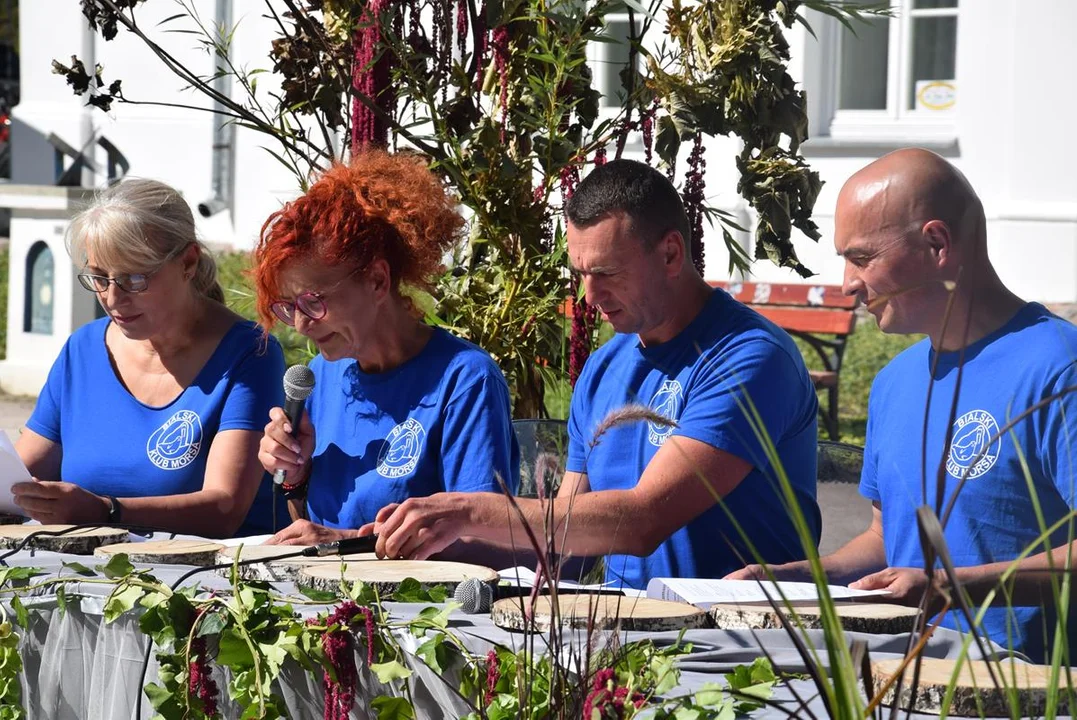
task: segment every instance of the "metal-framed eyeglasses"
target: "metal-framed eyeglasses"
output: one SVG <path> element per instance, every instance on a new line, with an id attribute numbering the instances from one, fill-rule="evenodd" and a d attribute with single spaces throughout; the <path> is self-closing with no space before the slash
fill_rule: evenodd
<path id="1" fill-rule="evenodd" d="M 308 318 L 315 321 L 320 320 L 325 317 L 328 311 L 325 299 L 326 295 L 333 291 L 347 280 L 359 273 L 362 269 L 356 269 L 324 291 L 320 292 L 309 291 L 301 293 L 292 301 L 279 300 L 272 303 L 270 309 L 278 319 L 287 325 L 294 327 L 296 309 Z"/>
<path id="2" fill-rule="evenodd" d="M 87 273 L 80 273 L 77 277 L 81 285 L 87 290 L 101 294 L 107 292 L 110 284 L 114 284 L 121 290 L 127 293 L 141 293 L 148 288 L 149 278 L 155 273 L 123 273 L 112 277 Z"/>

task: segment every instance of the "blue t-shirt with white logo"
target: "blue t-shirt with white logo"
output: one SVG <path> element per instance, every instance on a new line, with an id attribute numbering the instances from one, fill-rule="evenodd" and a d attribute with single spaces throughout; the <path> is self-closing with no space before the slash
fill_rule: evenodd
<path id="1" fill-rule="evenodd" d="M 133 397 L 114 373 L 105 341 L 109 318 L 101 318 L 78 329 L 71 335 L 50 371 L 27 428 L 62 446 L 61 478 L 94 493 L 119 497 L 145 497 L 191 493 L 202 489 L 207 459 L 215 434 L 229 429 L 263 431 L 271 407 L 283 405 L 283 354 L 275 338 L 267 341 L 251 321 L 236 322 L 227 332 L 193 382 L 172 402 L 162 407 L 149 407 Z M 264 534 L 273 531 L 271 478 L 264 474 L 257 496 L 238 535 Z M 287 525 L 286 503 L 279 502 L 277 528 Z"/>
<path id="2" fill-rule="evenodd" d="M 968 476 L 944 532 L 949 551 L 956 567 L 1014 560 L 1041 534 L 1029 485 L 1036 495 L 1047 526 L 1065 517 L 1074 504 L 1077 433 L 1077 399 L 1071 393 L 1017 423 L 1012 432 L 1000 431 L 1026 409 L 1077 382 L 1077 328 L 1051 314 L 1040 304 L 1028 303 L 1000 329 L 965 349 L 963 363 L 960 352 L 935 353 L 927 339 L 901 353 L 879 373 L 871 389 L 861 494 L 881 503 L 886 560 L 890 567 L 924 567 L 915 510 L 925 503 L 934 509 L 941 460 L 945 507 L 962 477 Z M 1043 661 L 1047 636 L 1054 634 L 1054 614 L 1034 607 L 1002 608 L 987 608 L 981 629 L 992 640 Z M 946 627 L 965 629 L 968 624 L 955 612 L 943 619 Z M 1051 546 L 1066 544 L 1068 530 L 1064 525 L 1051 540 Z M 926 435 L 924 425 L 929 390 L 931 395 Z M 948 430 L 952 433 L 949 449 L 943 453 Z M 960 391 L 954 411 L 954 392 L 960 382 Z M 1045 550 L 1041 544 L 1030 555 Z M 1027 462 L 1028 479 L 1021 466 Z"/>
<path id="3" fill-rule="evenodd" d="M 672 435 L 699 440 L 753 464 L 750 473 L 723 499 L 725 510 L 718 502 L 671 536 L 646 558 L 615 554 L 606 558 L 606 580 L 641 590 L 652 577 L 719 578 L 743 565 L 737 553 L 751 562 L 754 557 L 726 513 L 728 509 L 761 556 L 772 564 L 805 558 L 805 554 L 783 502 L 774 467 L 753 427 L 753 412 L 757 412 L 767 437 L 772 441 L 817 542 L 821 525 L 816 498 L 817 397 L 799 351 L 787 333 L 720 290 L 713 291 L 701 313 L 676 337 L 660 345 L 643 347 L 635 335 L 618 334 L 589 358 L 574 388 L 570 414 L 568 471 L 586 473 L 592 491 L 633 488 L 661 445 Z M 611 412 L 632 403 L 640 403 L 679 423 L 676 429 L 643 421 L 611 428 L 596 439 L 596 431 Z"/>
<path id="4" fill-rule="evenodd" d="M 496 472 L 514 493 L 519 480 L 519 448 L 512 428 L 509 391 L 503 375 L 489 354 L 437 327 L 419 355 L 384 373 L 364 373 L 354 359 L 327 361 L 319 355 L 309 363 L 317 381 L 307 404 L 316 439 L 307 500 L 310 521 L 331 527 L 352 529 L 373 521 L 378 511 L 386 505 L 443 491 L 501 491 Z"/>

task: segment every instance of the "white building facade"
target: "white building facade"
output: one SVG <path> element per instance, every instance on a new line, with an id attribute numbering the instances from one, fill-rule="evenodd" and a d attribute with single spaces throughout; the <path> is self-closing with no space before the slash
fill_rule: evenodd
<path id="1" fill-rule="evenodd" d="M 1077 146 L 1067 134 L 1077 113 L 1071 34 L 1077 20 L 1075 0 L 892 0 L 894 17 L 859 26 L 855 37 L 830 18 L 808 14 L 816 38 L 799 24 L 787 32 L 793 53 L 791 72 L 809 93 L 812 135 L 803 152 L 826 183 L 814 211 L 824 240 L 797 239 L 798 256 L 817 274 L 812 283 L 841 284 L 843 267 L 831 244 L 836 192 L 851 173 L 890 150 L 917 145 L 940 152 L 964 171 L 983 200 L 987 212 L 990 251 L 1004 281 L 1023 297 L 1051 303 L 1077 303 L 1077 156 Z M 91 148 L 100 170 L 83 172 L 84 184 L 105 185 L 106 147 L 94 144 L 103 137 L 123 154 L 131 176 L 158 178 L 180 189 L 195 208 L 202 202 L 222 210 L 198 221 L 201 234 L 210 243 L 250 249 L 267 215 L 297 193 L 295 178 L 261 147 L 273 142 L 251 130 L 237 128 L 222 152 L 213 114 L 171 107 L 116 104 L 108 115 L 85 105 L 50 68 L 53 58 L 65 62 L 74 52 L 88 63 L 102 64 L 106 80 L 122 78 L 125 97 L 211 107 L 201 95 L 188 90 L 137 40 L 124 31 L 107 44 L 87 29 L 76 0 L 20 0 L 21 101 L 12 114 L 12 184 L 54 184 L 57 172 L 52 134 L 76 149 Z M 272 67 L 268 52 L 275 29 L 261 2 L 250 0 L 195 0 L 192 4 L 207 24 L 225 13 L 238 27 L 233 40 L 233 62 L 248 69 Z M 717 139 L 708 144 L 706 185 L 710 203 L 752 221 L 736 192 L 735 140 Z M 173 3 L 157 0 L 138 7 L 139 26 L 202 76 L 211 75 L 215 58 L 195 48 L 190 35 L 165 33 L 156 23 L 178 11 Z M 719 232 L 712 232 L 706 241 L 709 279 L 725 278 L 728 260 Z M 772 282 L 800 282 L 796 274 L 761 261 L 752 268 L 756 279 Z M 24 304 L 9 303 L 9 324 L 24 322 Z M 259 94 L 267 101 L 273 78 L 270 72 L 259 76 Z M 36 363 L 47 371 L 49 353 L 35 345 Z M 13 218 L 12 247 L 34 241 L 15 237 L 19 222 Z M 8 390 L 34 391 L 32 379 Z M 29 271 L 12 263 L 12 280 Z M 596 77 L 604 73 L 598 49 Z M 0 364 L 0 388 L 6 385 L 5 371 Z M 57 350 L 65 337 L 56 337 L 50 346 Z M 10 293 L 25 293 L 12 281 Z M 61 270 L 68 258 L 54 258 Z"/>

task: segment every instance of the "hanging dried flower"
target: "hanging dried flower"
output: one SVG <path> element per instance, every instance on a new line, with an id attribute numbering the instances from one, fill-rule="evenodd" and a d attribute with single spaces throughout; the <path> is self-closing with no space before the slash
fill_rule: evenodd
<path id="1" fill-rule="evenodd" d="M 494 29 L 492 33 L 491 44 L 499 80 L 499 101 L 501 116 L 501 127 L 500 139 L 503 144 L 506 138 L 506 131 L 508 112 L 508 91 L 509 79 L 508 75 L 509 59 L 509 35 L 508 28 L 503 25 Z"/>
<path id="2" fill-rule="evenodd" d="M 688 161 L 688 168 L 682 193 L 682 198 L 691 229 L 691 235 L 692 261 L 698 271 L 702 277 L 704 270 L 703 227 L 704 215 L 703 211 L 705 182 L 704 178 L 706 164 L 704 158 L 703 136 L 697 133 Z"/>
<path id="3" fill-rule="evenodd" d="M 646 164 L 651 165 L 653 157 L 653 139 L 654 119 L 657 108 L 657 100 L 644 114 L 641 120 L 641 128 L 645 159 Z"/>
<path id="4" fill-rule="evenodd" d="M 389 0 L 371 0 L 365 9 L 353 36 L 352 91 L 356 95 L 352 100 L 352 127 L 351 148 L 357 149 L 370 145 L 386 148 L 388 142 L 388 125 L 375 110 L 361 100 L 360 95 L 369 99 L 384 113 L 391 115 L 395 106 L 395 93 L 391 84 L 391 53 L 385 52 L 378 55 L 379 45 L 381 41 L 381 24 L 383 12 L 393 4 Z"/>
<path id="5" fill-rule="evenodd" d="M 457 48 L 461 61 L 466 53 L 467 37 L 469 27 L 468 8 L 468 4 L 467 0 L 457 0 L 456 9 L 456 26 Z"/>

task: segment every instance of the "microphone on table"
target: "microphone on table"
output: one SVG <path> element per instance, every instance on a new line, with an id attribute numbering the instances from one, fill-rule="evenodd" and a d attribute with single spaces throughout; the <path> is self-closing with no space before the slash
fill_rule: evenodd
<path id="1" fill-rule="evenodd" d="M 494 590 L 491 585 L 477 578 L 468 578 L 457 585 L 453 598 L 455 602 L 461 605 L 460 610 L 465 613 L 470 614 L 485 613 L 489 612 L 493 601 Z"/>
<path id="2" fill-rule="evenodd" d="M 286 399 L 284 411 L 292 428 L 292 437 L 296 434 L 302 415 L 306 399 L 311 395 L 315 384 L 315 375 L 306 365 L 297 364 L 288 368 L 283 377 L 283 386 Z M 282 485 L 286 478 L 286 470 L 279 469 L 274 473 L 273 480 L 274 484 L 278 486 Z"/>
<path id="3" fill-rule="evenodd" d="M 378 536 L 374 535 L 360 537 L 346 538 L 341 540 L 314 545 L 304 549 L 302 555 L 306 557 L 323 557 L 333 555 L 344 555 L 360 553 L 370 553 L 374 552 Z"/>

